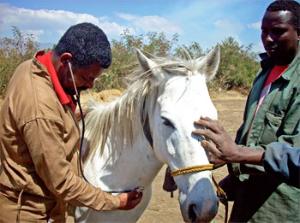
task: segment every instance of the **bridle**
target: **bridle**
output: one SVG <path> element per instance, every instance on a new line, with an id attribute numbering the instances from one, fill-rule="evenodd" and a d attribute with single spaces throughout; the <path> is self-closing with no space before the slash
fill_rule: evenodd
<path id="1" fill-rule="evenodd" d="M 175 176 L 187 174 L 204 171 L 213 170 L 219 167 L 218 165 L 218 167 L 212 164 L 203 164 L 205 165 L 200 165 L 187 167 L 178 169 L 171 172 L 171 174 L 173 177 Z M 143 119 L 143 114 L 142 116 L 142 120 L 143 132 L 151 148 L 153 148 L 153 140 L 150 128 L 149 121 L 149 117 L 147 114 Z M 143 107 L 144 109 L 144 104 Z M 145 101 L 144 102 L 145 104 Z"/>
<path id="2" fill-rule="evenodd" d="M 181 175 L 189 174 L 199 172 L 207 171 L 211 171 L 220 167 L 222 167 L 220 165 L 216 165 L 209 163 L 210 164 L 199 165 L 182 168 L 180 168 L 176 170 L 171 171 L 171 176 L 173 177 Z M 223 189 L 219 186 L 213 175 L 212 174 L 212 179 L 214 184 L 216 188 L 216 193 L 221 203 L 224 204 L 225 208 L 225 218 L 224 222 L 227 223 L 228 219 L 228 201 L 227 196 Z M 149 121 L 149 117 L 147 114 L 146 117 L 142 118 L 142 120 L 143 132 L 151 148 L 153 148 L 153 140 L 150 128 Z M 145 102 L 144 100 L 143 107 L 144 109 Z M 140 116 L 143 117 L 143 116 L 144 115 Z"/>
<path id="3" fill-rule="evenodd" d="M 171 172 L 171 176 L 176 176 L 188 174 L 192 173 L 205 171 L 217 169 L 217 168 L 222 167 L 212 164 L 208 164 L 204 165 L 200 165 L 183 168 L 181 168 Z M 228 201 L 227 196 L 225 192 L 218 184 L 213 174 L 212 175 L 212 179 L 214 184 L 216 188 L 216 193 L 220 201 L 225 207 L 225 217 L 224 222 L 227 223 L 228 221 Z"/>
<path id="4" fill-rule="evenodd" d="M 206 164 L 204 165 L 191 166 L 189 167 L 181 168 L 171 172 L 171 175 L 174 177 L 175 176 L 187 174 L 198 172 L 206 171 L 215 169 L 213 164 Z"/>

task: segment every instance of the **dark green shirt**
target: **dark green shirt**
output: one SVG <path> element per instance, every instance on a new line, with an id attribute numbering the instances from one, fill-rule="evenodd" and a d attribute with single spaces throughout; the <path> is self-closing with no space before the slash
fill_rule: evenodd
<path id="1" fill-rule="evenodd" d="M 258 111 L 255 116 L 255 112 L 262 88 L 265 80 L 273 66 L 267 57 L 261 61 L 262 69 L 255 79 L 253 86 L 247 100 L 244 116 L 244 121 L 237 134 L 236 142 L 241 145 L 245 145 L 254 148 L 261 148 L 265 149 L 273 142 L 287 143 L 295 147 L 300 147 L 300 53 L 298 49 L 298 54 L 283 75 L 272 84 L 270 91 L 266 96 Z M 279 222 L 283 223 L 290 222 L 300 222 L 300 189 L 287 185 L 273 175 L 265 172 L 264 167 L 255 165 L 245 164 L 231 164 L 229 168 L 230 173 L 236 175 L 240 182 L 234 198 L 234 204 L 231 215 L 231 222 Z"/>

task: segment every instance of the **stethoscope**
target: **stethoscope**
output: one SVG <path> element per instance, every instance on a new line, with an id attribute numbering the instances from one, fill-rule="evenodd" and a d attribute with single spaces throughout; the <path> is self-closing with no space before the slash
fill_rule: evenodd
<path id="1" fill-rule="evenodd" d="M 81 121 L 82 126 L 81 129 L 81 134 L 79 152 L 79 170 L 83 178 L 86 182 L 90 183 L 86 177 L 85 178 L 82 166 L 82 159 L 81 161 L 83 145 L 85 128 L 85 124 L 84 117 L 81 105 L 80 99 L 80 95 L 77 89 L 73 72 L 72 67 L 72 65 L 70 61 L 67 61 L 67 62 L 70 72 L 72 80 L 75 93 L 74 98 L 75 96 L 75 100 L 79 108 Z M 132 190 L 128 190 L 116 191 L 117 190 L 109 191 L 104 191 L 110 193 L 115 193 L 117 194 L 122 193 L 126 193 L 130 192 L 134 190 L 141 192 L 144 190 L 144 187 L 137 187 Z"/>
<path id="2" fill-rule="evenodd" d="M 85 129 L 85 124 L 84 117 L 81 105 L 80 99 L 80 95 L 77 89 L 73 72 L 72 67 L 72 65 L 70 61 L 67 61 L 67 62 L 71 76 L 75 93 L 74 98 L 75 96 L 75 100 L 79 108 L 80 113 L 81 125 L 82 123 L 81 132 L 80 142 L 79 153 L 79 170 L 82 176 L 86 182 L 89 182 L 85 176 L 84 175 L 82 168 L 82 159 L 81 161 L 83 145 Z"/>

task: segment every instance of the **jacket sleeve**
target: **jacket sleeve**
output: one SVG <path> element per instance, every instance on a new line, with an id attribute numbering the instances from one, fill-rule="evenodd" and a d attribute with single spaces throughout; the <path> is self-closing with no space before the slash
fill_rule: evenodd
<path id="1" fill-rule="evenodd" d="M 273 141 L 266 145 L 259 143 L 255 146 L 250 146 L 251 148 L 256 149 L 265 149 L 269 147 L 273 142 L 288 144 L 294 147 L 300 147 L 300 94 L 298 88 L 292 99 L 284 116 L 279 119 L 277 117 L 273 117 L 273 122 L 271 126 L 272 128 L 277 129 L 275 133 L 277 138 L 276 140 L 275 136 Z M 234 164 L 228 165 L 229 171 L 237 176 L 242 174 L 255 175 L 265 174 L 266 172 L 263 166 L 251 164 L 244 164 L 232 163 Z M 267 134 L 271 133 L 266 131 Z M 256 137 L 261 137 L 260 135 Z"/>
<path id="2" fill-rule="evenodd" d="M 110 194 L 103 192 L 101 189 L 94 187 L 75 174 L 70 163 L 67 160 L 64 148 L 63 137 L 63 132 L 64 126 L 60 121 L 41 118 L 38 118 L 25 124 L 23 130 L 24 138 L 33 161 L 35 168 L 35 170 L 46 186 L 54 195 L 75 206 L 86 206 L 96 210 L 110 210 L 118 208 L 120 204 L 119 198 Z"/>
<path id="3" fill-rule="evenodd" d="M 266 172 L 275 175 L 283 181 L 287 183 L 296 187 L 300 188 L 300 148 L 293 148 L 287 144 L 281 143 L 272 143 L 268 145 L 265 152 L 263 164 Z"/>

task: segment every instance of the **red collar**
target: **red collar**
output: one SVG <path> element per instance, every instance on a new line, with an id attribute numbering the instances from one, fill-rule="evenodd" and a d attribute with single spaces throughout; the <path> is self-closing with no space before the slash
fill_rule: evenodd
<path id="1" fill-rule="evenodd" d="M 274 82 L 279 78 L 281 77 L 284 72 L 288 67 L 288 65 L 282 66 L 277 66 L 279 65 L 275 66 L 274 66 L 268 75 L 268 76 L 264 84 L 264 86 L 266 86 L 273 83 Z"/>
<path id="2" fill-rule="evenodd" d="M 57 73 L 52 63 L 52 52 L 50 51 L 46 53 L 43 51 L 38 51 L 36 55 L 36 59 L 43 65 L 45 66 L 48 72 L 50 77 L 55 91 L 58 97 L 61 104 L 64 105 L 69 105 L 74 112 L 76 108 L 76 105 L 73 100 L 72 96 L 67 94 L 66 93 L 60 83 L 58 77 Z"/>

